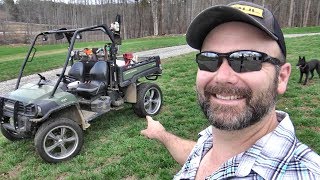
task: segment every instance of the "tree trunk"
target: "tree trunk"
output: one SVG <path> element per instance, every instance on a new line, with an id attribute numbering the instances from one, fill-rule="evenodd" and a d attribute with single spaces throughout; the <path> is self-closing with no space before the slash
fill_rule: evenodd
<path id="1" fill-rule="evenodd" d="M 158 1 L 156 0 L 151 0 L 151 8 L 152 12 L 153 24 L 154 34 L 155 36 L 159 35 L 158 26 L 159 22 L 158 17 Z"/>
<path id="2" fill-rule="evenodd" d="M 126 10 L 125 9 L 127 8 L 127 4 L 126 0 L 123 0 L 122 13 L 122 19 L 121 23 L 123 35 L 122 34 L 123 39 L 127 39 L 128 38 L 127 35 L 127 30 L 126 21 L 125 16 L 126 18 L 125 13 Z"/>
<path id="3" fill-rule="evenodd" d="M 164 34 L 163 25 L 164 27 L 164 0 L 160 0 L 160 8 L 159 13 L 160 11 L 159 16 L 159 30 L 161 35 Z"/>
<path id="4" fill-rule="evenodd" d="M 310 13 L 311 0 L 306 0 L 305 3 L 304 13 L 303 22 L 303 27 L 306 27 L 308 24 L 309 13 Z"/>
<path id="5" fill-rule="evenodd" d="M 292 27 L 294 16 L 294 0 L 291 0 L 290 3 L 289 16 L 288 23 L 288 27 Z"/>
<path id="6" fill-rule="evenodd" d="M 319 22 L 320 10 L 320 2 L 319 0 L 317 7 L 316 20 L 316 24 L 314 25 L 319 26 Z"/>

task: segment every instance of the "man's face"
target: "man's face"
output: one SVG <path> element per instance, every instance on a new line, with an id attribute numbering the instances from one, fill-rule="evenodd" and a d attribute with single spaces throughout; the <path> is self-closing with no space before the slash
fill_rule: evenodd
<path id="1" fill-rule="evenodd" d="M 241 73 L 236 73 L 228 64 L 225 58 L 222 64 L 216 72 L 210 72 L 198 70 L 197 79 L 197 84 L 198 100 L 200 105 L 211 124 L 215 127 L 222 130 L 240 130 L 258 122 L 274 109 L 276 100 L 278 84 L 278 74 L 275 69 L 274 65 L 268 63 L 264 63 L 260 71 Z M 267 53 L 274 58 L 281 53 L 277 43 L 266 35 L 264 32 L 250 25 L 238 22 L 230 22 L 219 26 L 209 33 L 202 46 L 202 51 L 212 51 L 221 53 L 225 53 L 237 50 L 254 50 Z"/>
<path id="2" fill-rule="evenodd" d="M 277 78 L 275 78 L 274 81 L 268 88 L 254 92 L 248 87 L 236 87 L 225 85 L 219 85 L 215 86 L 209 85 L 205 87 L 203 97 L 198 91 L 198 100 L 201 107 L 204 113 L 208 119 L 211 125 L 219 129 L 224 130 L 240 130 L 254 124 L 259 121 L 269 112 L 273 109 L 276 101 Z M 245 102 L 240 103 L 237 105 L 224 103 L 220 103 L 217 101 L 241 101 L 240 99 Z M 215 98 L 220 99 L 216 101 L 211 101 L 211 96 L 216 96 Z"/>

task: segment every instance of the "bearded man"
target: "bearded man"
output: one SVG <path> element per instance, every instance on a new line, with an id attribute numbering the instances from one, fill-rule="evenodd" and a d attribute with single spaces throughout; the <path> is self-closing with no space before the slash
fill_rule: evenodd
<path id="1" fill-rule="evenodd" d="M 196 81 L 198 100 L 201 107 L 211 126 L 199 133 L 200 137 L 197 142 L 180 138 L 169 132 L 158 122 L 147 116 L 148 127 L 140 133 L 151 139 L 155 139 L 163 143 L 176 161 L 183 166 L 173 179 L 301 179 L 320 179 L 320 156 L 298 140 L 294 133 L 294 128 L 288 114 L 275 108 L 277 95 L 285 93 L 291 70 L 291 65 L 286 62 L 286 48 L 283 34 L 274 16 L 268 9 L 252 3 L 240 1 L 227 5 L 213 6 L 203 11 L 191 22 L 186 35 L 187 43 L 192 47 L 201 51 L 196 56 L 196 62 L 198 66 Z"/>

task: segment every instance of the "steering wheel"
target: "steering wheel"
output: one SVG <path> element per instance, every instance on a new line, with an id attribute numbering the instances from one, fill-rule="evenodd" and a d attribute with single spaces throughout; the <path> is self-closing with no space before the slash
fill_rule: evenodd
<path id="1" fill-rule="evenodd" d="M 47 81 L 46 80 L 46 78 L 39 73 L 38 74 L 39 76 L 41 80 Z"/>
<path id="2" fill-rule="evenodd" d="M 40 86 L 44 84 L 45 83 L 41 83 L 41 81 L 46 81 L 46 78 L 40 74 L 38 72 L 38 75 L 40 78 L 38 82 L 39 87 Z"/>

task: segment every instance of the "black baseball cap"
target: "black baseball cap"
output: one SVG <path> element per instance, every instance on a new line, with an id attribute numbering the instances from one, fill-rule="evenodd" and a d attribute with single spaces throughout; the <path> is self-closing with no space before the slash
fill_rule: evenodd
<path id="1" fill-rule="evenodd" d="M 278 43 L 281 50 L 284 56 L 286 57 L 286 47 L 283 34 L 281 29 L 277 21 L 272 13 L 267 9 L 259 5 L 250 2 L 240 1 L 224 5 L 220 5 L 211 7 L 206 9 L 197 15 L 193 20 L 189 26 L 186 35 L 186 40 L 190 47 L 201 50 L 202 44 L 208 33 L 213 29 L 219 25 L 227 22 L 236 21 L 244 22 L 250 24 L 259 28 L 264 31 Z"/>

